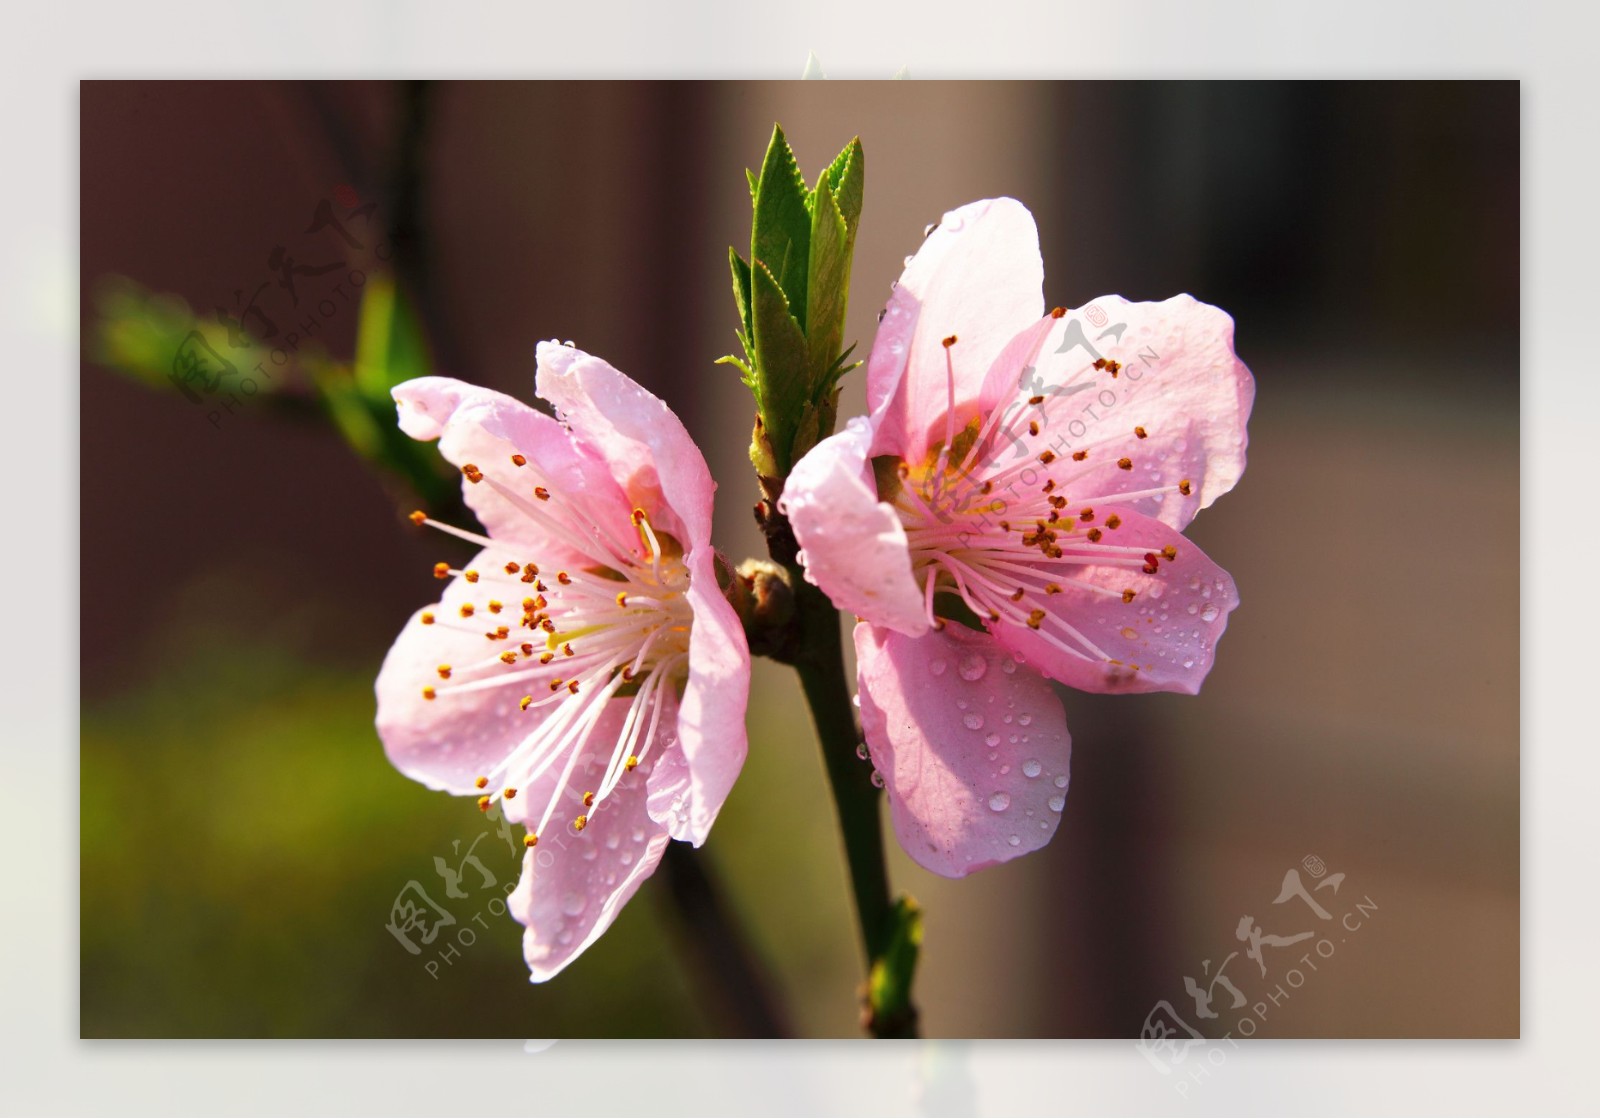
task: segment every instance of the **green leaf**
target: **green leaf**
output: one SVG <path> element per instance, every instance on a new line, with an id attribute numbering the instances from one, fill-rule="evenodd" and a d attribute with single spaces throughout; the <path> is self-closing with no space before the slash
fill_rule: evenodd
<path id="1" fill-rule="evenodd" d="M 752 283 L 750 266 L 738 254 L 736 250 L 730 247 L 730 265 L 733 277 L 733 290 L 742 326 L 740 337 L 748 358 L 752 356 L 751 349 L 752 345 L 751 288 Z"/>
<path id="2" fill-rule="evenodd" d="M 764 421 L 780 477 L 785 476 L 793 460 L 791 454 L 798 424 L 812 394 L 806 337 L 774 275 L 759 261 L 752 267 L 752 336 L 756 393 L 761 417 Z"/>
<path id="3" fill-rule="evenodd" d="M 757 195 L 758 179 L 754 172 L 746 168 L 746 175 L 752 202 L 753 204 Z"/>
<path id="4" fill-rule="evenodd" d="M 781 128 L 776 126 L 760 172 L 755 196 L 752 235 L 751 265 L 761 264 L 770 270 L 787 300 L 789 311 L 800 324 L 805 322 L 810 219 L 807 186 Z"/>
<path id="5" fill-rule="evenodd" d="M 810 305 L 806 326 L 809 368 L 814 371 L 813 396 L 829 387 L 823 383 L 839 352 L 842 341 L 847 304 L 851 262 L 849 246 L 850 235 L 833 195 L 829 176 L 825 172 L 820 178 L 814 198 L 810 239 L 809 277 Z"/>
<path id="6" fill-rule="evenodd" d="M 431 373 L 432 364 L 419 318 L 411 304 L 390 274 L 377 273 L 369 276 L 364 289 L 358 325 L 354 368 L 356 388 L 369 400 L 389 406 L 391 389 L 401 382 Z"/>
<path id="7" fill-rule="evenodd" d="M 849 230 L 849 241 L 852 248 L 864 202 L 864 151 L 858 136 L 842 150 L 825 172 L 836 201 Z"/>

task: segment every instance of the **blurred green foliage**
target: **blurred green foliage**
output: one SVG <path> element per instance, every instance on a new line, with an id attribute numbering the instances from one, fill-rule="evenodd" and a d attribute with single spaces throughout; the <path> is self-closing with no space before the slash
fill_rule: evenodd
<path id="1" fill-rule="evenodd" d="M 81 741 L 81 1034 L 85 1037 L 693 1037 L 719 1034 L 681 961 L 681 929 L 660 882 L 649 881 L 603 937 L 553 982 L 532 986 L 520 955 L 520 925 L 485 906 L 516 878 L 516 864 L 471 800 L 429 791 L 391 768 L 372 727 L 378 647 L 369 665 L 324 665 L 308 654 L 327 615 L 313 601 L 294 605 L 252 598 L 251 574 L 222 571 L 182 592 L 160 643 L 137 654 L 151 671 L 139 686 L 83 704 Z M 854 945 L 836 933 L 849 922 L 831 815 L 798 702 L 774 668 L 775 705 L 752 723 L 752 758 L 708 845 L 734 904 L 806 1035 L 853 1036 Z M 409 954 L 386 928 L 396 896 L 413 879 L 458 918 L 420 957 Z M 484 891 L 471 871 L 463 881 L 468 900 L 447 900 L 432 860 L 443 856 L 450 866 L 486 830 L 475 852 L 499 882 Z M 476 941 L 431 977 L 425 963 L 461 927 L 472 927 Z"/>

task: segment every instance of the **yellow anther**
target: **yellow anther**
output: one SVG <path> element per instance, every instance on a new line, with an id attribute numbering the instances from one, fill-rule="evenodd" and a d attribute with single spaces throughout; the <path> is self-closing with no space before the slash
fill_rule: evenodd
<path id="1" fill-rule="evenodd" d="M 520 711 L 526 711 L 533 702 L 533 696 L 523 696 L 519 702 Z"/>
<path id="2" fill-rule="evenodd" d="M 585 807 L 591 807 L 594 802 L 595 794 L 591 791 L 585 793 L 582 799 Z"/>
<path id="3" fill-rule="evenodd" d="M 434 700 L 436 697 L 436 690 L 431 686 L 427 686 L 422 689 L 422 695 L 425 700 Z"/>
<path id="4" fill-rule="evenodd" d="M 512 464 L 518 467 L 525 466 L 527 461 L 523 455 L 519 454 L 513 454 L 511 457 Z"/>
<path id="5" fill-rule="evenodd" d="M 533 848 L 537 846 L 538 842 L 538 836 L 534 833 L 527 833 L 524 837 L 523 841 L 526 848 Z"/>
<path id="6" fill-rule="evenodd" d="M 1048 583 L 1044 588 L 1046 595 L 1054 595 L 1062 593 L 1062 588 L 1059 584 L 1053 583 Z"/>
<path id="7" fill-rule="evenodd" d="M 432 625 L 435 621 L 435 615 L 431 612 L 423 612 L 420 617 L 421 624 L 426 625 Z"/>
<path id="8" fill-rule="evenodd" d="M 1134 428 L 1134 433 L 1140 440 L 1147 438 L 1148 434 L 1145 428 L 1141 425 Z"/>
<path id="9" fill-rule="evenodd" d="M 509 665 L 515 663 L 517 659 L 517 654 L 513 651 L 508 650 L 499 654 L 499 659 L 504 663 Z"/>
<path id="10" fill-rule="evenodd" d="M 550 492 L 545 488 L 541 486 L 534 489 L 534 496 L 541 501 L 548 501 L 550 498 Z"/>
<path id="11" fill-rule="evenodd" d="M 1192 490 L 1190 480 L 1184 479 L 1179 482 L 1178 487 L 1180 493 L 1185 496 L 1191 495 Z"/>
<path id="12" fill-rule="evenodd" d="M 426 513 L 421 510 L 416 510 L 409 515 L 409 519 L 415 524 L 419 526 L 425 524 L 428 519 Z"/>
<path id="13" fill-rule="evenodd" d="M 1088 532 L 1087 537 L 1091 542 L 1098 543 L 1102 537 L 1103 534 L 1099 528 L 1093 528 Z"/>
<path id="14" fill-rule="evenodd" d="M 434 565 L 433 572 L 436 579 L 444 580 L 450 578 L 450 569 L 448 563 L 440 562 Z"/>
<path id="15" fill-rule="evenodd" d="M 578 694 L 579 688 L 579 682 L 576 680 L 570 680 L 567 685 L 567 690 L 572 694 Z"/>
<path id="16" fill-rule="evenodd" d="M 513 787 L 508 787 L 503 790 L 503 799 L 514 799 L 517 793 L 517 789 Z"/>
<path id="17" fill-rule="evenodd" d="M 627 604 L 627 596 L 625 592 L 619 592 L 615 597 L 615 602 L 618 607 L 625 607 Z"/>
<path id="18" fill-rule="evenodd" d="M 479 789 L 487 788 L 488 780 L 487 776 L 478 776 L 475 780 L 474 784 Z"/>
<path id="19" fill-rule="evenodd" d="M 1038 630 L 1046 616 L 1046 612 L 1042 609 L 1035 609 L 1028 615 L 1027 624 L 1030 628 Z"/>
<path id="20" fill-rule="evenodd" d="M 1053 451 L 1047 449 L 1038 456 L 1038 461 L 1045 465 L 1052 463 L 1057 457 Z"/>
<path id="21" fill-rule="evenodd" d="M 508 575 L 515 575 L 521 570 L 518 564 L 514 562 L 509 562 L 504 565 L 504 572 Z"/>
<path id="22" fill-rule="evenodd" d="M 1130 588 L 1123 590 L 1121 595 L 1123 603 L 1132 603 L 1136 595 L 1136 591 Z"/>
<path id="23" fill-rule="evenodd" d="M 1118 458 L 1117 466 L 1124 471 L 1132 470 L 1133 466 L 1132 460 L 1127 457 Z"/>
<path id="24" fill-rule="evenodd" d="M 631 755 L 626 759 L 625 766 L 626 770 L 631 771 L 636 768 L 639 764 L 640 759 L 635 755 Z"/>
<path id="25" fill-rule="evenodd" d="M 489 611 L 496 614 L 500 613 L 503 607 L 503 604 L 497 600 L 490 600 L 487 604 Z"/>
<path id="26" fill-rule="evenodd" d="M 451 678 L 452 668 L 449 664 L 441 664 L 437 666 L 437 672 L 441 679 L 447 679 Z"/>
<path id="27" fill-rule="evenodd" d="M 1114 530 L 1120 527 L 1123 522 L 1118 514 L 1113 514 L 1107 518 L 1106 523 L 1107 528 Z"/>
<path id="28" fill-rule="evenodd" d="M 475 570 L 470 569 L 463 571 L 463 576 L 468 583 L 476 584 L 479 580 L 479 573 Z"/>
<path id="29" fill-rule="evenodd" d="M 570 576 L 566 571 L 558 571 L 557 576 L 557 581 L 562 585 L 569 585 L 573 582 Z"/>
<path id="30" fill-rule="evenodd" d="M 1177 550 L 1174 546 L 1169 544 L 1162 548 L 1160 554 L 1166 559 L 1170 561 L 1177 559 Z"/>
<path id="31" fill-rule="evenodd" d="M 477 802 L 480 812 L 487 812 L 492 802 L 492 798 L 487 795 L 478 798 Z"/>
<path id="32" fill-rule="evenodd" d="M 645 510 L 637 507 L 632 510 L 631 518 L 633 523 L 636 527 L 642 525 L 646 518 Z"/>
<path id="33" fill-rule="evenodd" d="M 573 822 L 574 831 L 582 832 L 587 825 L 588 821 L 587 815 L 579 815 Z"/>
<path id="34" fill-rule="evenodd" d="M 943 339 L 942 344 L 946 349 L 952 346 L 958 341 L 958 337 L 955 335 L 950 335 Z"/>

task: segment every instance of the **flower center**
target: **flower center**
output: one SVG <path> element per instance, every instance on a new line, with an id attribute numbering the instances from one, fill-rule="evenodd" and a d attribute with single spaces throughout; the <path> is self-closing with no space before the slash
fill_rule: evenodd
<path id="1" fill-rule="evenodd" d="M 948 439 L 932 448 L 922 462 L 914 464 L 890 457 L 874 461 L 880 496 L 895 508 L 908 537 L 914 577 L 922 588 L 929 622 L 937 628 L 968 611 L 989 626 L 1007 623 L 1025 626 L 1051 645 L 1087 661 L 1116 661 L 1071 622 L 1072 603 L 1081 607 L 1082 595 L 1063 595 L 1068 589 L 1130 604 L 1139 592 L 1119 569 L 1155 577 L 1178 553 L 1171 545 L 1153 553 L 1147 546 L 1117 541 L 1124 517 L 1108 506 L 1160 492 L 1190 493 L 1188 480 L 1156 490 L 1123 493 L 1087 492 L 1106 488 L 1090 448 L 1062 457 L 1049 450 L 1022 458 L 993 454 L 998 412 L 974 417 L 957 432 L 950 422 Z"/>
<path id="2" fill-rule="evenodd" d="M 648 758 L 666 699 L 676 699 L 685 680 L 693 611 L 685 594 L 690 580 L 678 540 L 656 531 L 641 508 L 623 525 L 596 524 L 592 510 L 547 484 L 528 486 L 522 477 L 509 483 L 469 463 L 461 469 L 471 483 L 490 485 L 530 522 L 533 531 L 561 549 L 564 566 L 544 565 L 512 544 L 437 522 L 418 511 L 411 519 L 482 546 L 493 567 L 458 570 L 441 563 L 433 571 L 438 578 L 458 577 L 483 591 L 446 612 L 423 612 L 420 623 L 483 634 L 485 655 L 466 664 L 437 666 L 439 680 L 422 687 L 424 698 L 444 700 L 463 692 L 508 688 L 521 694 L 517 705 L 537 721 L 500 766 L 477 780 L 484 811 L 497 799 L 511 799 L 555 770 L 554 793 L 527 841 L 531 847 L 564 802 L 581 809 L 571 823 L 582 831 L 593 809 Z M 613 702 L 628 708 L 602 778 L 594 789 L 580 790 L 572 783 L 584 745 Z M 519 454 L 511 458 L 520 475 L 532 472 Z"/>

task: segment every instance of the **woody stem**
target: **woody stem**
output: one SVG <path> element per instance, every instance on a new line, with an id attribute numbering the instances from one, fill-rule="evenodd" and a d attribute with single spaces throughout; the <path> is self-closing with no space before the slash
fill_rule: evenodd
<path id="1" fill-rule="evenodd" d="M 916 1037 L 917 1012 L 908 995 L 914 957 L 906 964 L 904 952 L 895 951 L 905 905 L 892 902 L 888 881 L 879 812 L 881 797 L 855 750 L 862 740 L 855 718 L 843 654 L 839 612 L 820 590 L 804 579 L 786 522 L 768 507 L 761 521 L 774 559 L 785 565 L 794 605 L 794 654 L 792 660 L 813 718 L 839 822 L 853 894 L 859 932 L 867 963 L 863 1024 L 876 1037 Z M 892 982 L 883 982 L 885 972 L 892 972 Z"/>

